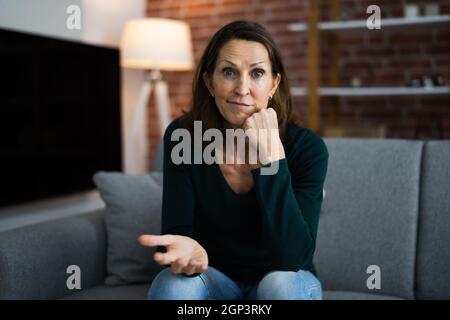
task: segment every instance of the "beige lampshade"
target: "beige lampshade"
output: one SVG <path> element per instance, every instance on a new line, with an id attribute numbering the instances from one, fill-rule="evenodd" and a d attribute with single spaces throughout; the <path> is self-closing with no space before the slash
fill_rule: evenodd
<path id="1" fill-rule="evenodd" d="M 193 64 L 192 45 L 190 29 L 188 24 L 184 22 L 170 19 L 156 18 L 147 18 L 129 21 L 125 26 L 121 41 L 121 66 L 128 68 L 152 70 L 156 69 L 168 71 L 179 71 L 192 69 Z"/>

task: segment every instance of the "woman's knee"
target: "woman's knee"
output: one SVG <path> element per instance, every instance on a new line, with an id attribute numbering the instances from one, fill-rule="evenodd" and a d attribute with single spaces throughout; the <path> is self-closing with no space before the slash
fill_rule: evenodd
<path id="1" fill-rule="evenodd" d="M 308 271 L 301 270 L 297 272 L 285 271 L 273 271 L 264 276 L 258 285 L 257 290 L 257 299 L 266 300 L 321 300 L 321 286 L 319 281 L 313 274 Z"/>
<path id="2" fill-rule="evenodd" d="M 170 268 L 166 268 L 159 272 L 154 279 L 147 295 L 147 300 L 201 300 L 208 299 L 208 291 L 203 280 L 200 275 L 194 277 L 190 277 L 180 274 L 173 273 Z"/>

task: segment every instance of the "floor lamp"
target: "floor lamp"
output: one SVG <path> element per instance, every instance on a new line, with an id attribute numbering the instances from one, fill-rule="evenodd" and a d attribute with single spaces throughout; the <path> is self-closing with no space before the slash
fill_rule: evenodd
<path id="1" fill-rule="evenodd" d="M 163 80 L 161 71 L 187 71 L 192 69 L 193 64 L 192 45 L 190 29 L 187 23 L 171 19 L 155 18 L 145 18 L 129 21 L 125 26 L 121 42 L 121 66 L 127 68 L 146 70 L 145 80 L 142 85 L 138 99 L 126 137 L 126 150 L 131 153 L 138 149 L 143 153 L 145 163 L 147 163 L 147 155 L 148 146 L 146 134 L 147 106 L 152 90 L 155 94 L 158 118 L 162 137 L 165 130 L 170 121 L 170 107 L 167 83 Z"/>

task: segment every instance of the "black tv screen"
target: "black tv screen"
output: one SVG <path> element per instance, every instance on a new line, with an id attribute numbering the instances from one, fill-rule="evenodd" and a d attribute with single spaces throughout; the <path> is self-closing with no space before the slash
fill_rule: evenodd
<path id="1" fill-rule="evenodd" d="M 112 48 L 102 47 L 8 30 L 0 29 L 0 169 L 1 175 L 0 198 L 0 206 L 9 205 L 86 190 L 94 188 L 92 176 L 97 170 L 117 171 L 122 169 L 121 152 L 120 84 L 119 50 Z"/>

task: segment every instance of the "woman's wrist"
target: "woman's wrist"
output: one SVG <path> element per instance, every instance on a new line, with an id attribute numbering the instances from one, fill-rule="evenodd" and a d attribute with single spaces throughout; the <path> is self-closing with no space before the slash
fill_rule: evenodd
<path id="1" fill-rule="evenodd" d="M 277 139 L 277 142 L 275 147 L 273 148 L 271 147 L 269 152 L 260 156 L 258 154 L 258 162 L 263 166 L 268 164 L 285 158 L 285 151 L 280 139 Z"/>
<path id="2" fill-rule="evenodd" d="M 271 154 L 262 156 L 258 155 L 258 160 L 256 164 L 247 164 L 247 165 L 251 171 L 252 170 L 260 168 L 270 163 L 281 160 L 285 158 L 285 151 L 281 141 L 277 144 L 277 149 L 276 147 L 277 152 L 272 152 Z"/>

